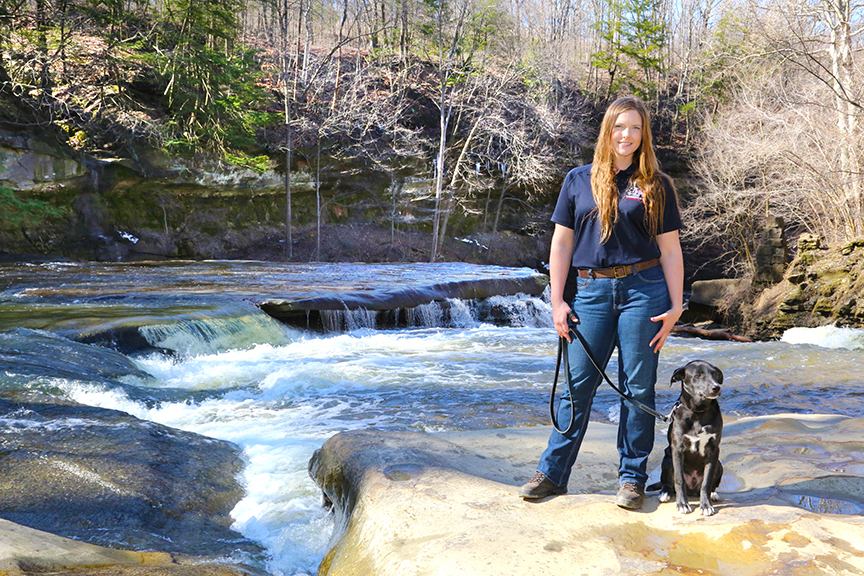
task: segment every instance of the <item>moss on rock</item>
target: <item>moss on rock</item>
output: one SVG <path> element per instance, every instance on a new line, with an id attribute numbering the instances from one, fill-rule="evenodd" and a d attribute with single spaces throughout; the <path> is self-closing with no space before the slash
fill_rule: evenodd
<path id="1" fill-rule="evenodd" d="M 781 282 L 764 290 L 750 302 L 741 303 L 739 331 L 755 338 L 778 338 L 786 329 L 797 326 L 812 327 L 830 324 L 842 326 L 864 326 L 864 303 L 859 303 L 859 295 L 864 293 L 864 249 L 864 239 L 858 239 L 838 246 L 800 251 Z"/>

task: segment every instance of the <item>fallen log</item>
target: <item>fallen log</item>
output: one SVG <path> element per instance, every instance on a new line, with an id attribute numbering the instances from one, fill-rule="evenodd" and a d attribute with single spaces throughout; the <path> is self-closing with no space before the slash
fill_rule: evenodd
<path id="1" fill-rule="evenodd" d="M 688 335 L 710 340 L 722 340 L 744 342 L 753 342 L 753 339 L 746 336 L 733 334 L 725 330 L 713 329 L 704 329 L 693 326 L 681 325 L 677 325 L 672 328 L 672 333 Z"/>

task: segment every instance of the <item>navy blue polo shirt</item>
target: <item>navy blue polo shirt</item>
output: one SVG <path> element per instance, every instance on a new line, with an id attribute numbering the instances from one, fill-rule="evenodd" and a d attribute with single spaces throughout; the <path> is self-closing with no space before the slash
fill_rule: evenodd
<path id="1" fill-rule="evenodd" d="M 645 221 L 645 208 L 642 191 L 630 179 L 636 170 L 634 165 L 616 174 L 616 181 L 619 191 L 619 217 L 607 242 L 601 244 L 601 229 L 590 184 L 591 164 L 572 169 L 565 179 L 551 221 L 574 230 L 575 243 L 572 261 L 572 267 L 583 269 L 604 269 L 616 266 L 633 264 L 661 256 L 659 247 L 648 231 Z M 666 192 L 665 208 L 659 233 L 681 229 L 682 223 L 675 195 L 670 182 L 665 178 L 661 178 Z"/>

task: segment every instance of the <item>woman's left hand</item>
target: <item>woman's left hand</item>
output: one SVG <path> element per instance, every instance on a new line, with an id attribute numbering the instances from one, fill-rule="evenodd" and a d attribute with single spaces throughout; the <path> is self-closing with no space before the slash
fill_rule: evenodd
<path id="1" fill-rule="evenodd" d="M 662 325 L 654 337 L 648 345 L 653 347 L 655 353 L 659 353 L 672 329 L 683 312 L 683 308 L 673 308 L 662 314 L 657 316 L 651 317 L 651 322 L 662 322 Z"/>
<path id="2" fill-rule="evenodd" d="M 684 275 L 683 260 L 678 231 L 675 230 L 656 236 L 661 255 L 660 260 L 667 286 L 672 307 L 664 313 L 650 319 L 654 322 L 662 322 L 662 326 L 648 345 L 654 348 L 655 353 L 659 353 L 672 329 L 683 312 L 683 279 Z"/>

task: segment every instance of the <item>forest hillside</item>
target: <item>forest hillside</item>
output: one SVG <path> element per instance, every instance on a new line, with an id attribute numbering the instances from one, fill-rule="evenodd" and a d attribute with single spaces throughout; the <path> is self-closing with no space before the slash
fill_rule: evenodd
<path id="1" fill-rule="evenodd" d="M 4 165 L 0 180 L 0 253 L 95 256 L 76 248 L 70 234 L 143 238 L 152 247 L 139 256 L 317 259 L 475 259 L 495 238 L 509 237 L 497 256 L 528 248 L 539 253 L 561 180 L 570 167 L 590 161 L 600 114 L 611 98 L 634 93 L 649 103 L 662 168 L 675 178 L 686 220 L 685 249 L 696 256 L 690 274 L 747 274 L 767 217 L 783 217 L 790 240 L 806 230 L 836 244 L 864 236 L 861 135 L 864 97 L 864 4 L 851 0 L 589 0 L 345 0 L 329 3 L 312 0 L 0 0 L 0 125 Z M 10 175 L 25 153 L 39 150 L 72 166 L 67 181 L 54 172 L 16 180 Z M 346 250 L 345 244 L 372 237 L 387 250 Z M 130 254 L 115 251 L 101 257 L 123 258 Z"/>

